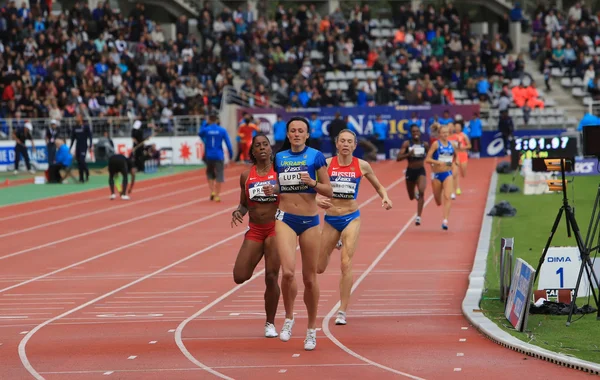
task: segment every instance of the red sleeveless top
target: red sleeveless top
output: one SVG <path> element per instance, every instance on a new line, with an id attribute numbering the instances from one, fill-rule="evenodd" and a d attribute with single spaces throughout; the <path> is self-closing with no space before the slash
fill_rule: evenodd
<path id="1" fill-rule="evenodd" d="M 357 199 L 359 187 L 362 176 L 359 159 L 354 156 L 350 165 L 346 166 L 341 166 L 338 161 L 338 157 L 335 155 L 332 159 L 328 168 L 328 173 L 330 177 L 330 181 L 333 191 L 333 198 L 342 199 Z"/>
<path id="2" fill-rule="evenodd" d="M 276 195 L 268 196 L 264 194 L 262 187 L 266 185 L 277 185 L 277 174 L 272 166 L 269 172 L 264 176 L 259 176 L 256 169 L 256 165 L 253 165 L 250 170 L 245 186 L 246 195 L 248 206 L 251 207 L 260 203 L 270 203 L 274 202 L 279 205 L 279 197 Z"/>

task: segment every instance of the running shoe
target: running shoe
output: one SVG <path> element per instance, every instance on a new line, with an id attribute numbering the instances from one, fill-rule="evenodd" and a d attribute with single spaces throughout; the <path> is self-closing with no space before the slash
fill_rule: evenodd
<path id="1" fill-rule="evenodd" d="M 340 250 L 342 246 L 342 242 L 341 239 L 337 242 L 336 247 L 336 249 Z"/>
<path id="2" fill-rule="evenodd" d="M 122 195 L 121 198 L 123 200 L 130 200 L 130 197 L 127 195 Z"/>
<path id="3" fill-rule="evenodd" d="M 458 188 L 456 192 L 456 195 L 461 195 L 462 192 L 460 188 Z"/>
<path id="4" fill-rule="evenodd" d="M 419 200 L 420 194 L 418 190 L 416 191 L 415 192 L 415 200 Z"/>
<path id="5" fill-rule="evenodd" d="M 221 200 L 219 196 L 215 196 L 214 199 L 215 202 L 221 202 Z"/>
<path id="6" fill-rule="evenodd" d="M 267 322 L 265 325 L 265 337 L 269 338 L 273 338 L 278 336 L 278 334 L 274 325 L 274 324 Z"/>
<path id="7" fill-rule="evenodd" d="M 294 319 L 288 319 L 286 318 L 283 326 L 280 333 L 280 340 L 286 342 L 291 338 L 293 325 L 294 325 L 295 321 Z"/>
<path id="8" fill-rule="evenodd" d="M 336 325 L 345 325 L 347 324 L 346 319 L 346 313 L 342 311 L 338 311 L 337 316 L 335 322 Z"/>
<path id="9" fill-rule="evenodd" d="M 457 199 L 456 198 L 456 194 L 454 193 L 452 193 L 451 198 L 453 200 Z"/>
<path id="10" fill-rule="evenodd" d="M 316 346 L 316 329 L 308 329 L 307 332 L 306 338 L 304 342 L 304 346 L 305 350 L 310 351 L 314 350 Z"/>
<path id="11" fill-rule="evenodd" d="M 447 230 L 448 230 L 448 221 L 446 220 L 444 220 L 442 224 L 442 229 Z"/>
<path id="12" fill-rule="evenodd" d="M 415 224 L 418 226 L 422 225 L 421 224 L 421 218 L 422 217 L 418 216 L 416 218 Z"/>
<path id="13" fill-rule="evenodd" d="M 215 194 L 216 193 L 212 192 L 210 198 L 211 201 L 214 200 Z"/>
<path id="14" fill-rule="evenodd" d="M 116 199 L 116 194 L 112 194 L 110 197 L 110 200 L 112 200 Z"/>

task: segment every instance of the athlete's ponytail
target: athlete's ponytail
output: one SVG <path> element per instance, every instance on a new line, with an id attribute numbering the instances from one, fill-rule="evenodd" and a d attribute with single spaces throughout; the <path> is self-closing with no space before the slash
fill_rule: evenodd
<path id="1" fill-rule="evenodd" d="M 289 129 L 290 124 L 294 121 L 301 121 L 306 124 L 307 128 L 307 132 L 309 135 L 309 137 L 304 145 L 309 146 L 310 144 L 310 125 L 307 119 L 303 117 L 299 116 L 294 116 L 287 122 L 286 127 L 286 136 L 284 142 L 282 146 L 279 150 L 278 152 L 280 152 L 291 149 L 291 143 L 288 138 L 287 133 Z"/>

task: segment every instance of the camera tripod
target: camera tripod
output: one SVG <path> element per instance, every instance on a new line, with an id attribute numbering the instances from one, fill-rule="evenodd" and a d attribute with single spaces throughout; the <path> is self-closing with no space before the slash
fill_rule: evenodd
<path id="1" fill-rule="evenodd" d="M 600 197 L 600 186 L 599 186 L 590 223 L 586 237 L 585 244 L 582 238 L 579 227 L 575 218 L 574 212 L 568 201 L 567 194 L 567 188 L 565 179 L 566 163 L 566 159 L 560 159 L 562 182 L 563 203 L 559 210 L 552 228 L 550 236 L 544 249 L 535 273 L 534 282 L 536 281 L 540 271 L 541 266 L 545 260 L 547 253 L 564 212 L 566 220 L 567 235 L 570 239 L 572 228 L 582 262 L 573 297 L 567 322 L 568 327 L 570 324 L 575 305 L 579 286 L 585 269 L 590 285 L 590 290 L 594 297 L 598 311 L 597 319 L 600 319 L 600 310 L 598 297 L 594 288 L 594 283 L 597 287 L 599 283 L 593 269 L 593 265 L 589 257 L 591 252 L 599 249 L 600 245 L 593 248 L 588 248 L 591 244 L 592 236 L 595 235 L 600 223 L 600 213 L 596 214 Z"/>

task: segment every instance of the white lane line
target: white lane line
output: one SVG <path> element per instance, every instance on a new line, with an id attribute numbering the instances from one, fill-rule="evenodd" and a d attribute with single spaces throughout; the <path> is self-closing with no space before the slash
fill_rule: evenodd
<path id="1" fill-rule="evenodd" d="M 191 362 L 200 368 L 220 378 L 228 380 L 234 380 L 229 377 L 204 364 L 194 357 L 187 349 L 182 339 L 182 332 L 187 324 L 227 298 L 241 288 L 250 284 L 253 280 L 262 275 L 266 271 L 263 269 L 256 273 L 247 281 L 234 287 L 194 314 L 180 324 L 175 333 L 175 340 L 177 345 L 186 358 Z M 377 193 L 359 205 L 359 209 L 379 198 Z M 401 183 L 404 182 L 404 178 L 403 178 L 394 182 L 385 189 L 389 190 Z M 295 249 L 299 249 L 298 245 Z"/>
<path id="2" fill-rule="evenodd" d="M 0 218 L 0 222 L 37 214 L 60 209 L 67 208 L 78 205 L 89 203 L 100 200 L 107 200 L 106 196 L 98 197 L 74 202 L 70 202 L 57 206 L 53 206 L 25 213 L 16 213 L 10 216 Z M 137 189 L 136 192 L 137 193 L 153 190 L 157 188 L 164 187 L 191 181 L 197 180 L 197 177 L 191 177 L 180 180 L 173 181 L 161 184 L 152 185 L 153 180 L 169 178 L 169 175 L 160 177 L 141 180 L 140 185 L 148 183 L 150 184 L 148 186 Z M 42 202 L 51 199 L 56 199 L 81 194 L 83 193 L 102 190 L 102 188 L 95 188 L 87 190 L 55 196 L 24 202 L 2 206 L 0 209 L 4 207 L 15 207 L 34 202 Z"/>
<path id="3" fill-rule="evenodd" d="M 2 289 L 0 289 L 0 293 L 22 286 L 27 284 L 67 270 L 117 252 L 155 239 L 180 230 L 222 214 L 228 213 L 236 207 L 231 207 L 182 225 L 177 227 L 125 245 L 108 251 L 70 265 L 48 273 L 36 277 Z M 161 270 L 153 272 L 157 274 L 163 272 Z M 239 189 L 234 190 L 239 192 Z"/>
<path id="4" fill-rule="evenodd" d="M 142 199 L 138 201 L 123 203 L 110 207 L 103 207 L 102 209 L 80 214 L 65 218 L 56 220 L 38 225 L 9 232 L 4 234 L 0 234 L 0 239 L 6 237 L 12 236 L 36 230 L 42 228 L 60 224 L 62 223 L 108 212 L 138 205 L 160 199 L 198 190 L 207 186 L 208 185 L 199 185 L 159 195 L 152 197 Z"/>
<path id="5" fill-rule="evenodd" d="M 128 360 L 133 360 L 138 357 L 134 355 L 131 356 L 130 357 L 129 355 Z"/>
<path id="6" fill-rule="evenodd" d="M 47 325 L 84 308 L 124 290 L 129 288 L 156 275 L 172 268 L 193 258 L 243 235 L 247 232 L 241 231 L 217 242 L 184 258 L 170 264 L 156 271 L 127 284 L 67 311 L 44 322 L 38 325 L 30 331 L 20 342 L 18 348 L 19 357 L 25 368 L 32 376 L 39 380 L 44 379 L 33 367 L 29 361 L 26 352 L 26 347 L 27 343 L 35 333 Z M 232 208 L 226 210 L 228 213 Z"/>
<path id="7" fill-rule="evenodd" d="M 323 320 L 322 327 L 324 334 L 337 346 L 347 353 L 356 358 L 379 368 L 398 375 L 403 376 L 417 380 L 425 380 L 416 376 L 396 370 L 373 361 L 351 350 L 337 339 L 333 335 L 329 329 L 329 322 L 340 306 L 341 303 L 339 301 L 331 310 Z M 355 282 L 351 290 L 351 294 L 354 293 L 360 284 L 373 269 L 384 257 L 400 238 L 408 229 L 412 224 L 416 216 L 415 213 L 404 226 L 388 244 Z M 423 207 L 425 207 L 430 203 L 434 196 L 430 196 L 426 201 Z"/>
<path id="8" fill-rule="evenodd" d="M 171 211 L 189 206 L 193 204 L 210 201 L 206 198 L 192 201 L 167 208 L 133 218 L 124 220 L 124 221 L 75 235 L 65 238 L 26 249 L 3 256 L 0 256 L 0 260 L 2 260 L 19 255 L 36 250 L 44 248 L 68 241 L 87 236 L 103 231 L 115 228 L 122 225 L 131 223 L 138 220 L 144 219 Z M 224 195 L 240 191 L 238 189 L 233 189 L 224 192 L 220 195 Z"/>
<path id="9" fill-rule="evenodd" d="M 146 372 L 150 373 L 157 372 L 169 372 L 192 371 L 201 371 L 202 369 L 195 367 L 189 368 L 155 368 L 133 369 L 113 370 L 108 372 L 133 373 L 141 373 Z M 327 363 L 321 364 L 295 364 L 285 365 L 289 368 L 324 367 L 363 367 L 368 366 L 368 364 L 336 363 Z M 103 373 L 107 370 L 81 370 L 79 371 L 46 371 L 40 373 L 43 374 L 54 375 L 57 374 L 96 374 Z M 252 369 L 281 368 L 281 365 L 258 365 L 254 366 L 217 366 L 216 369 Z"/>
<path id="10" fill-rule="evenodd" d="M 104 375 L 110 375 L 115 372 L 113 371 L 107 371 L 102 374 Z"/>

